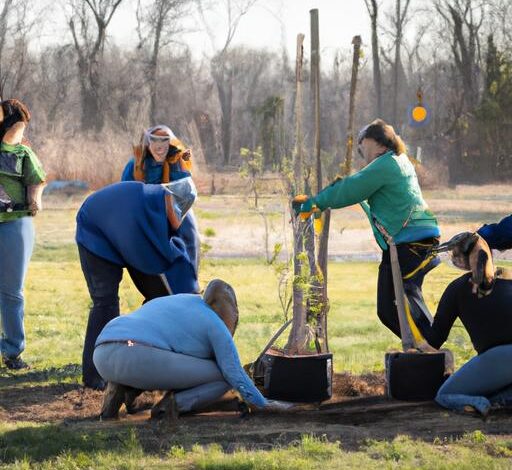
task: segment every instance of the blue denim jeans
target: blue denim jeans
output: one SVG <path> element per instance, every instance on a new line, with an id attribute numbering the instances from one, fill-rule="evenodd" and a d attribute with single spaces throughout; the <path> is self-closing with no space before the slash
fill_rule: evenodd
<path id="1" fill-rule="evenodd" d="M 489 410 L 492 404 L 512 404 L 512 344 L 496 346 L 473 358 L 465 364 L 448 379 L 439 390 L 435 402 L 446 408 L 461 411 L 466 404 L 472 406 L 485 415 Z"/>
<path id="2" fill-rule="evenodd" d="M 0 350 L 2 355 L 8 357 L 15 357 L 22 353 L 25 347 L 24 314 L 24 303 L 23 288 L 25 277 L 34 246 L 34 231 L 32 218 L 27 216 L 16 220 L 0 223 L 0 311 L 2 326 L 2 336 L 0 340 Z"/>

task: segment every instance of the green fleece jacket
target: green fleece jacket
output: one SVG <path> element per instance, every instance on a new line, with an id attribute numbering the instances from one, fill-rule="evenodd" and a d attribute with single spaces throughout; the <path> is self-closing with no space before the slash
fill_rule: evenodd
<path id="1" fill-rule="evenodd" d="M 440 231 L 436 219 L 424 201 L 414 167 L 405 154 L 396 155 L 391 151 L 380 156 L 357 173 L 336 181 L 321 191 L 313 198 L 313 202 L 321 211 L 330 208 L 336 209 L 360 203 L 369 218 L 376 239 L 379 245 L 383 250 L 387 250 L 387 244 L 375 224 L 375 220 L 379 222 L 393 238 L 396 244 L 416 241 L 426 238 L 440 236 Z"/>
<path id="2" fill-rule="evenodd" d="M 45 181 L 46 176 L 41 164 L 36 155 L 31 148 L 22 144 L 13 145 L 2 142 L 0 145 L 0 195 L 0 223 L 10 221 L 28 215 L 26 195 L 26 187 L 30 185 L 38 185 Z M 5 204 L 14 205 L 14 210 L 5 211 Z"/>

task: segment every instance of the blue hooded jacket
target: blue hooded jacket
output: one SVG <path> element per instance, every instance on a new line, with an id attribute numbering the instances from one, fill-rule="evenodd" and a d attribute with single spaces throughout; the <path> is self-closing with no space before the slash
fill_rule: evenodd
<path id="1" fill-rule="evenodd" d="M 173 293 L 198 292 L 197 272 L 187 253 L 184 243 L 175 233 L 168 223 L 165 204 L 165 189 L 159 185 L 146 185 L 140 182 L 123 182 L 108 186 L 94 193 L 87 198 L 79 210 L 76 218 L 77 224 L 76 241 L 92 253 L 115 264 L 125 267 L 130 266 L 144 273 L 154 275 L 165 274 Z"/>
<path id="2" fill-rule="evenodd" d="M 499 223 L 489 224 L 485 224 L 477 231 L 486 241 L 491 249 L 503 250 L 512 249 L 512 215 L 509 215 L 501 220 Z"/>

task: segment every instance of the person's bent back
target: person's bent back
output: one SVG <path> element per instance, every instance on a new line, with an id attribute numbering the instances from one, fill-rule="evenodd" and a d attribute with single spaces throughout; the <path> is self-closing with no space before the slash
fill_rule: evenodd
<path id="1" fill-rule="evenodd" d="M 222 281 L 216 280 L 209 284 L 204 299 L 196 295 L 183 294 L 155 299 L 145 304 L 131 314 L 119 317 L 109 322 L 97 339 L 94 355 L 94 362 L 101 376 L 107 382 L 142 390 L 181 390 L 176 395 L 176 403 L 180 412 L 196 409 L 218 398 L 231 388 L 237 390 L 246 401 L 258 407 L 265 407 L 266 401 L 242 368 L 232 336 L 237 326 L 238 314 L 234 293 L 231 287 Z M 116 415 L 125 395 L 121 387 L 118 403 L 108 404 L 109 411 L 106 415 Z"/>

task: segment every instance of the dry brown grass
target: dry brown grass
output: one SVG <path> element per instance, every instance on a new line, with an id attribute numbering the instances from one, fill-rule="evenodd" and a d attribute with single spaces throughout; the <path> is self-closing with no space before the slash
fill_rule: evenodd
<path id="1" fill-rule="evenodd" d="M 123 169 L 131 156 L 131 137 L 125 134 L 119 134 L 111 132 L 96 137 L 83 135 L 75 137 L 69 136 L 50 137 L 43 141 L 39 148 L 35 149 L 48 175 L 48 180 L 81 180 L 86 182 L 94 189 L 98 188 L 119 180 Z"/>

